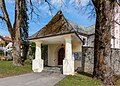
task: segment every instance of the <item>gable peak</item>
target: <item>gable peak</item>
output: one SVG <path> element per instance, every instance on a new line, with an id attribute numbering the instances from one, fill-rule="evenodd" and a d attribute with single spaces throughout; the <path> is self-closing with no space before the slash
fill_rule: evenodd
<path id="1" fill-rule="evenodd" d="M 56 13 L 58 14 L 62 14 L 62 11 L 60 10 Z"/>

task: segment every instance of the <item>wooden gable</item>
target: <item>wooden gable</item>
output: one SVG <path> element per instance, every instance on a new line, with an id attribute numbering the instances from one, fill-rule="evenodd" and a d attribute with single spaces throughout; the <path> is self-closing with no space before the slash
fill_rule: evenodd
<path id="1" fill-rule="evenodd" d="M 75 30 L 69 23 L 62 13 L 62 11 L 58 11 L 57 13 L 51 20 L 48 24 L 39 31 L 30 37 L 29 39 L 34 38 L 42 37 L 47 36 L 61 34 L 65 33 L 74 32 Z"/>

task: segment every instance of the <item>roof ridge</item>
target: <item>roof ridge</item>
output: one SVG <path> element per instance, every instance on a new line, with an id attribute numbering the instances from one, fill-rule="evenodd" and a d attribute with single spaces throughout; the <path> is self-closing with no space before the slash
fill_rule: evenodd
<path id="1" fill-rule="evenodd" d="M 63 14 L 63 16 L 65 20 L 67 23 L 68 24 L 72 27 L 75 32 L 76 32 L 76 29 L 69 23 L 67 18 L 65 17 L 64 16 Z M 71 30 L 70 29 L 70 31 L 71 31 Z"/>
<path id="2" fill-rule="evenodd" d="M 76 32 L 85 34 L 89 34 L 88 30 L 87 32 L 87 27 L 83 26 L 72 21 L 67 19 L 64 15 L 60 9 L 55 15 L 48 23 L 49 24 L 47 24 L 41 29 L 37 32 L 28 38 L 29 39 L 38 37 L 42 37 L 55 34 L 60 33 L 62 34 L 68 32 Z M 91 32 L 93 32 L 92 30 Z"/>
<path id="3" fill-rule="evenodd" d="M 95 24 L 93 25 L 88 26 L 85 28 L 87 28 L 95 26 Z"/>

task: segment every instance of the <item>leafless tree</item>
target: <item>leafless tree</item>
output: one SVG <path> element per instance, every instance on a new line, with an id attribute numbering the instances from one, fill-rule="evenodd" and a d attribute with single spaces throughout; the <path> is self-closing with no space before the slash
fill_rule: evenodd
<path id="1" fill-rule="evenodd" d="M 26 54 L 28 53 L 24 53 L 27 51 L 24 51 L 25 47 L 25 45 L 23 50 L 21 50 L 21 47 L 23 47 L 23 40 L 27 40 L 23 38 L 24 37 L 26 38 L 28 35 L 28 21 L 26 20 L 30 19 L 27 17 L 30 15 L 31 15 L 31 19 L 34 13 L 34 17 L 36 15 L 39 20 L 39 15 L 36 11 L 35 13 L 35 10 L 40 11 L 33 3 L 34 2 L 43 2 L 48 4 L 49 8 L 50 11 L 53 12 L 51 11 L 53 6 L 51 5 L 49 1 L 45 0 L 13 0 L 13 1 L 15 4 L 14 12 L 15 11 L 14 21 L 13 25 L 10 19 L 10 17 L 6 7 L 6 2 L 8 2 L 4 0 L 0 0 L 0 5 L 3 16 L 0 16 L 0 19 L 4 21 L 7 27 L 9 32 L 12 39 L 13 47 L 13 63 L 18 66 L 23 65 L 22 57 L 21 53 Z M 29 15 L 27 13 L 28 8 L 27 10 L 28 7 L 29 9 Z M 24 56 L 26 56 L 25 54 Z"/>
<path id="2" fill-rule="evenodd" d="M 26 4 L 26 0 L 16 0 L 14 1 L 15 5 L 15 12 L 14 21 L 13 25 L 12 25 L 9 14 L 6 7 L 6 1 L 4 0 L 0 0 L 0 5 L 3 16 L 0 16 L 0 20 L 1 18 L 5 23 L 7 26 L 9 32 L 11 36 L 13 45 L 13 63 L 18 66 L 22 65 L 23 63 L 22 64 L 21 52 L 21 48 L 23 41 L 22 36 L 26 37 L 27 35 L 28 37 L 28 33 L 25 33 L 24 34 L 21 32 L 25 31 L 27 32 L 28 24 L 27 26 L 28 21 L 27 23 L 27 17 L 26 10 L 27 12 Z M 26 26 L 24 25 L 25 23 L 26 25 Z"/>
<path id="3" fill-rule="evenodd" d="M 116 4 L 116 0 L 98 0 L 100 1 L 96 0 L 92 0 L 93 4 L 95 8 L 96 14 L 96 19 L 95 32 L 95 36 L 94 53 L 94 73 L 93 71 L 94 78 L 100 79 L 101 80 L 106 84 L 110 85 L 114 85 L 116 80 L 116 76 L 114 72 L 114 70 L 112 70 L 110 62 L 111 50 L 111 28 L 113 28 L 114 24 L 113 26 L 114 14 L 114 9 Z"/>
<path id="4" fill-rule="evenodd" d="M 118 6 L 120 2 L 119 0 L 90 0 L 88 4 L 85 8 L 80 6 L 81 3 L 82 5 L 82 1 L 80 0 L 75 0 L 73 1 L 78 3 L 77 8 L 87 9 L 88 7 L 92 5 L 93 7 L 93 8 L 89 14 L 90 14 L 90 18 L 92 14 L 92 16 L 96 16 L 95 33 L 94 50 L 94 70 L 93 74 L 94 78 L 99 79 L 105 83 L 105 84 L 110 85 L 114 85 L 116 80 L 117 79 L 115 74 L 111 67 L 110 61 L 111 53 L 111 40 L 112 36 L 111 33 L 111 29 L 112 29 L 114 25 L 113 21 L 118 24 L 120 25 L 115 19 L 114 21 L 114 10 L 117 2 Z"/>

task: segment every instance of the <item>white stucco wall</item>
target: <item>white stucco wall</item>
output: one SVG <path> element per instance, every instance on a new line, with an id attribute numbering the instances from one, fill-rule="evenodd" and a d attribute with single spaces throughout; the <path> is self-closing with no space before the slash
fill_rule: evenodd
<path id="1" fill-rule="evenodd" d="M 82 52 L 82 43 L 78 42 L 73 42 L 72 47 L 73 45 L 72 50 L 73 48 L 73 53 L 76 52 Z M 81 60 L 75 60 L 74 65 L 75 71 L 78 67 L 82 67 L 81 64 Z"/>
<path id="2" fill-rule="evenodd" d="M 114 22 L 114 28 L 113 29 L 111 29 L 111 33 L 114 39 L 111 39 L 111 48 L 120 48 L 120 25 L 119 25 L 120 24 L 120 6 L 116 5 L 114 12 L 116 13 L 114 14 L 114 19 L 116 22 Z M 82 40 L 83 38 L 88 41 L 87 41 L 86 40 L 84 46 L 93 47 L 94 46 L 94 35 L 93 36 L 87 37 L 86 36 L 79 35 L 81 37 Z M 116 22 L 118 22 L 116 23 Z"/>
<path id="3" fill-rule="evenodd" d="M 82 52 L 82 43 L 78 42 L 73 42 L 72 45 L 72 52 Z"/>
<path id="4" fill-rule="evenodd" d="M 48 47 L 48 66 L 58 66 L 58 53 L 59 49 L 64 48 L 65 48 L 65 59 L 63 61 L 63 74 L 68 75 L 74 75 L 75 71 L 78 67 L 81 67 L 81 60 L 76 56 L 80 56 L 79 57 L 83 55 L 81 55 L 82 53 L 82 46 L 83 44 L 76 35 L 73 35 L 70 34 L 63 36 L 63 39 L 62 37 L 60 38 L 64 40 L 62 40 L 62 42 L 57 41 L 53 40 L 46 39 L 42 40 L 44 39 L 34 40 L 34 41 L 36 44 L 36 52 L 35 59 L 33 61 L 32 68 L 34 72 L 41 72 L 43 69 L 43 60 L 41 58 L 41 44 L 47 43 Z M 77 57 L 76 58 L 76 60 L 75 60 L 73 56 Z"/>
<path id="5" fill-rule="evenodd" d="M 62 48 L 61 44 L 49 44 L 48 47 L 48 66 L 57 66 L 58 64 L 58 51 L 61 47 Z M 72 45 L 72 52 L 82 52 L 82 43 L 78 42 L 73 42 Z M 75 60 L 75 69 L 76 69 L 81 66 L 81 61 L 79 60 Z"/>
<path id="6" fill-rule="evenodd" d="M 95 35 L 92 35 L 88 37 L 87 44 L 89 47 L 94 47 L 94 41 Z"/>
<path id="7" fill-rule="evenodd" d="M 57 66 L 58 64 L 58 55 L 57 57 L 58 48 L 62 45 L 60 44 L 49 44 L 48 47 L 48 66 Z"/>
<path id="8" fill-rule="evenodd" d="M 95 35 L 87 36 L 89 37 L 85 36 L 79 35 L 82 40 L 84 39 L 84 45 L 82 46 L 94 47 L 94 41 Z"/>
<path id="9" fill-rule="evenodd" d="M 114 20 L 117 22 L 116 24 L 115 22 L 114 24 L 114 28 L 113 33 L 115 34 L 113 34 L 115 38 L 115 42 L 114 40 L 115 43 L 112 42 L 113 48 L 120 48 L 120 25 L 118 24 L 117 23 L 119 23 L 120 23 L 120 7 L 119 6 L 117 7 L 116 5 L 115 11 L 115 15 Z"/>
<path id="10" fill-rule="evenodd" d="M 114 29 L 111 30 L 111 34 L 112 34 L 112 36 L 114 36 L 114 39 L 111 39 L 111 46 L 112 48 L 120 48 L 120 25 L 118 24 L 117 23 L 120 23 L 120 7 L 117 4 L 115 8 L 115 15 L 114 15 L 114 19 L 116 22 L 114 22 Z M 118 22 L 116 23 L 116 22 Z"/>

